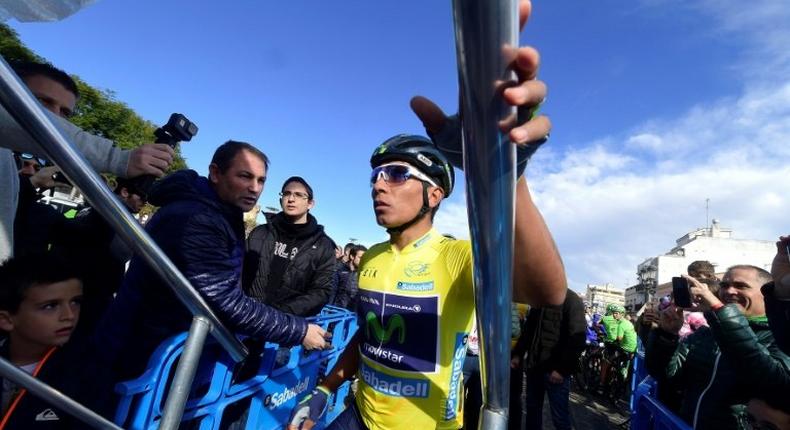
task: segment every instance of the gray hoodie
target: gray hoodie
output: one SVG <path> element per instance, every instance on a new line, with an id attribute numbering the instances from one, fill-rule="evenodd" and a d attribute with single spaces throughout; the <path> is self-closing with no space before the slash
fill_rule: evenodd
<path id="1" fill-rule="evenodd" d="M 18 124 L 4 108 L 0 107 L 0 263 L 13 255 L 13 229 L 14 219 L 18 203 L 19 186 L 17 169 L 13 156 L 13 150 L 44 156 L 44 152 L 29 134 L 24 130 Z M 50 118 L 60 129 L 64 136 L 76 146 L 91 165 L 99 172 L 111 173 L 122 177 L 126 175 L 131 151 L 115 147 L 112 141 L 88 133 L 64 119 L 47 112 Z"/>

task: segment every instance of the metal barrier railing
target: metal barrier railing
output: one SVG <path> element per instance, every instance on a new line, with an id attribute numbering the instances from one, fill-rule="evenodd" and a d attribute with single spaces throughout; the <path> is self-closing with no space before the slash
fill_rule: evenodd
<path id="1" fill-rule="evenodd" d="M 137 222 L 120 203 L 71 142 L 64 137 L 60 130 L 4 60 L 0 58 L 0 103 L 4 109 L 0 114 L 11 118 L 1 118 L 4 123 L 16 123 L 32 137 L 46 157 L 56 163 L 74 185 L 80 188 L 85 196 L 130 248 L 143 258 L 158 275 L 167 283 L 178 298 L 195 317 L 190 330 L 190 337 L 187 341 L 193 354 L 199 355 L 208 333 L 212 334 L 233 359 L 238 362 L 244 359 L 249 351 L 219 320 L 204 300 Z M 185 385 L 188 390 L 196 369 L 185 360 L 178 367 L 177 377 L 172 386 L 179 388 L 170 393 L 173 399 L 168 399 L 166 424 L 161 425 L 161 429 L 176 429 L 180 419 L 186 397 L 180 392 Z M 58 396 L 45 398 L 70 413 L 77 412 L 74 407 L 77 403 L 52 389 Z M 95 428 L 107 428 L 106 421 L 99 421 L 91 414 L 75 414 L 76 417 Z M 34 393 L 44 393 L 37 384 L 34 390 L 29 378 L 18 378 L 20 385 Z M 8 366 L 1 366 L 0 374 L 12 378 L 16 376 L 6 372 Z"/>

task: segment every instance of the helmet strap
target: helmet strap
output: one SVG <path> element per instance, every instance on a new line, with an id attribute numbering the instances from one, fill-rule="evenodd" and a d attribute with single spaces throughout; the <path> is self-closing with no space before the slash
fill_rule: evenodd
<path id="1" fill-rule="evenodd" d="M 428 188 L 429 186 L 427 182 L 421 181 L 423 188 L 423 204 L 421 208 L 415 217 L 409 221 L 399 226 L 389 228 L 385 231 L 390 234 L 397 233 L 399 234 L 416 223 L 426 215 L 431 210 L 428 199 Z"/>

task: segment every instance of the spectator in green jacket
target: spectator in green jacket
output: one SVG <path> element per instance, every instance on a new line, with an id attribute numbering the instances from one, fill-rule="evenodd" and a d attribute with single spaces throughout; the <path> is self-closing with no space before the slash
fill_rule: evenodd
<path id="1" fill-rule="evenodd" d="M 682 341 L 677 338 L 683 323 L 683 310 L 673 306 L 662 311 L 659 328 L 652 333 L 646 349 L 646 365 L 649 373 L 659 381 L 659 387 L 676 388 L 683 392 L 679 413 L 680 417 L 695 429 L 745 429 L 749 426 L 745 409 L 749 399 L 770 393 L 774 396 L 781 396 L 779 389 L 786 388 L 790 377 L 790 358 L 777 347 L 766 320 L 764 300 L 760 288 L 772 279 L 768 272 L 755 266 L 741 265 L 729 268 L 723 277 L 719 294 L 715 295 L 705 286 L 688 276 L 694 301 L 709 308 L 704 315 L 710 327 L 702 327 Z"/>

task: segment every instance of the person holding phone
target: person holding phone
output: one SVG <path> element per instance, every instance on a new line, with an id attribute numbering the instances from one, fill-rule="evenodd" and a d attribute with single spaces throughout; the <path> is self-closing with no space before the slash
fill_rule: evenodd
<path id="1" fill-rule="evenodd" d="M 646 350 L 646 367 L 651 376 L 658 379 L 660 390 L 676 389 L 683 393 L 678 413 L 682 419 L 695 428 L 737 429 L 744 428 L 746 421 L 746 403 L 753 397 L 763 397 L 767 392 L 774 400 L 782 398 L 780 390 L 789 388 L 790 358 L 777 347 L 765 316 L 765 303 L 759 288 L 771 280 L 771 275 L 763 269 L 748 265 L 738 265 L 729 268 L 723 277 L 718 294 L 714 294 L 707 286 L 690 277 L 686 277 L 692 302 L 705 311 L 704 316 L 710 327 L 701 327 L 682 341 L 677 334 L 683 326 L 683 310 L 674 304 L 661 312 L 659 327 L 651 334 Z"/>

